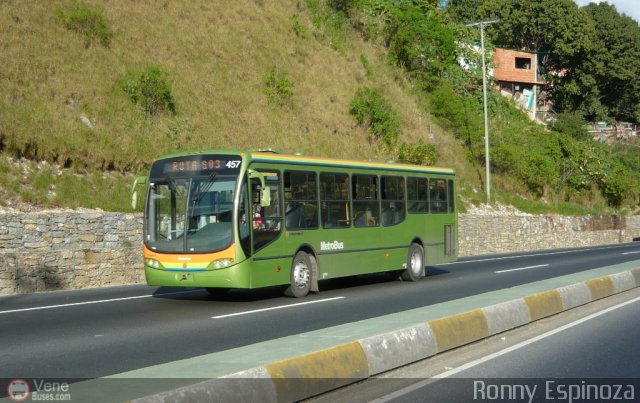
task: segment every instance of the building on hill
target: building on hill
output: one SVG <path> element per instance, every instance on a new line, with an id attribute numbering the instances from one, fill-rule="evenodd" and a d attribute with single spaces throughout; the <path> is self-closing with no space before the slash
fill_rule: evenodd
<path id="1" fill-rule="evenodd" d="M 498 48 L 496 48 L 494 54 L 494 63 L 493 76 L 497 82 L 497 86 L 502 95 L 512 98 L 520 107 L 527 112 L 532 119 L 536 117 L 538 112 L 547 109 L 546 101 L 544 97 L 540 97 L 540 89 L 545 83 L 538 80 L 538 58 L 536 53 Z"/>

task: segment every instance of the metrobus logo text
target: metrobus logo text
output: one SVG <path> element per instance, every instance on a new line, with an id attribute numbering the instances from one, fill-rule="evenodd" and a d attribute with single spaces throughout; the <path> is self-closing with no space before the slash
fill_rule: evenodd
<path id="1" fill-rule="evenodd" d="M 336 240 L 336 241 L 331 242 L 327 242 L 321 241 L 321 250 L 340 250 L 344 249 L 344 243 Z"/>

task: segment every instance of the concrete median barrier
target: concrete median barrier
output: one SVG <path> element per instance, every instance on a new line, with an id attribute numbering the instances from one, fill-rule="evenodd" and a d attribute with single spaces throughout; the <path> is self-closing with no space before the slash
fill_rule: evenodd
<path id="1" fill-rule="evenodd" d="M 434 355 L 438 352 L 436 339 L 434 334 L 428 324 L 423 324 L 358 340 L 362 346 L 368 362 L 370 376 L 379 374 L 387 371 Z"/>
<path id="2" fill-rule="evenodd" d="M 278 401 L 296 401 L 325 392 L 348 384 L 369 377 L 368 359 L 360 343 L 352 342 L 334 347 L 270 364 L 265 367 L 274 383 Z"/>
<path id="3" fill-rule="evenodd" d="M 255 401 L 284 402 L 295 401 L 317 395 L 343 386 L 429 357 L 441 352 L 455 348 L 612 295 L 640 286 L 640 268 L 617 273 L 601 276 L 499 303 L 431 320 L 390 332 L 365 337 L 332 347 L 285 359 L 190 386 L 133 400 L 137 403 L 187 401 L 224 401 L 251 402 Z M 248 382 L 224 382 L 225 379 L 243 379 Z"/>

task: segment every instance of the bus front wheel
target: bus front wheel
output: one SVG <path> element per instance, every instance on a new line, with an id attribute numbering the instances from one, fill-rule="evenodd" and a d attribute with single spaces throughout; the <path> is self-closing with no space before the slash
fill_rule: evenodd
<path id="1" fill-rule="evenodd" d="M 414 243 L 410 246 L 407 258 L 406 267 L 405 271 L 403 272 L 401 276 L 404 281 L 416 281 L 420 279 L 422 275 L 424 268 L 424 250 L 422 246 L 418 243 Z"/>
<path id="2" fill-rule="evenodd" d="M 286 296 L 298 298 L 306 296 L 309 292 L 311 287 L 312 267 L 311 257 L 305 251 L 299 251 L 295 256 L 292 263 L 290 278 L 290 286 L 285 291 Z"/>

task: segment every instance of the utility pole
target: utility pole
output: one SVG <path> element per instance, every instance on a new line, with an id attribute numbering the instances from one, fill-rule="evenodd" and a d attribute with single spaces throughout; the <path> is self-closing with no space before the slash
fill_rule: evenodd
<path id="1" fill-rule="evenodd" d="M 489 131 L 487 97 L 486 72 L 484 37 L 484 26 L 493 23 L 499 22 L 498 18 L 493 20 L 487 20 L 466 24 L 466 26 L 480 26 L 481 38 L 482 71 L 483 85 L 484 110 L 485 142 L 485 154 L 486 176 L 486 184 L 487 204 L 490 204 L 491 196 L 490 164 L 489 143 Z"/>

